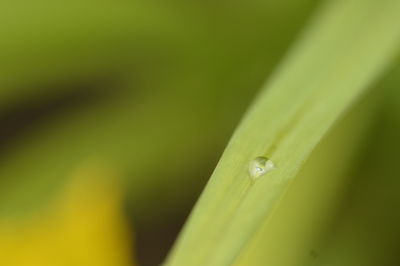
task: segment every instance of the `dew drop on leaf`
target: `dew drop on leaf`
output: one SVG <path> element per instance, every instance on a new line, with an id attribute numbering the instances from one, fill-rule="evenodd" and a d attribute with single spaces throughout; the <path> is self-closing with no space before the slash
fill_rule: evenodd
<path id="1" fill-rule="evenodd" d="M 255 180 L 256 179 L 275 169 L 275 166 L 273 162 L 269 159 L 265 157 L 260 157 L 257 157 L 250 162 L 249 167 L 249 173 L 251 178 Z"/>

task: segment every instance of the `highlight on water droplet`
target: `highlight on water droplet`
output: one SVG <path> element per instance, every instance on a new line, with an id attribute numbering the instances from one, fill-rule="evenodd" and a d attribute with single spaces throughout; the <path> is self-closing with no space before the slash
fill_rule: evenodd
<path id="1" fill-rule="evenodd" d="M 249 167 L 249 173 L 251 178 L 255 180 L 256 179 L 275 169 L 275 166 L 273 162 L 269 159 L 265 157 L 259 156 L 261 157 L 257 157 L 250 162 Z"/>

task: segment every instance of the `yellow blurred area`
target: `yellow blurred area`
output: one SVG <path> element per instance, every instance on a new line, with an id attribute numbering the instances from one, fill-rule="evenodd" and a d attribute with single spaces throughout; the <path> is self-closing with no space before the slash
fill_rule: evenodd
<path id="1" fill-rule="evenodd" d="M 109 179 L 116 175 L 92 165 L 77 170 L 71 181 L 51 204 L 34 215 L 19 222 L 0 220 L 0 265 L 17 266 L 97 266 L 132 265 L 132 250 L 130 240 L 131 233 L 128 229 L 122 210 L 122 194 L 120 185 L 116 182 Z"/>

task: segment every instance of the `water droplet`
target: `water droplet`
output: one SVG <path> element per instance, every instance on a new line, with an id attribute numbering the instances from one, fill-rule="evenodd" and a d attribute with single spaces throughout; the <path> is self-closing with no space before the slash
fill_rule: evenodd
<path id="1" fill-rule="evenodd" d="M 273 162 L 269 159 L 265 157 L 257 157 L 251 161 L 249 165 L 249 172 L 250 176 L 252 179 L 256 179 L 275 169 L 275 166 Z"/>

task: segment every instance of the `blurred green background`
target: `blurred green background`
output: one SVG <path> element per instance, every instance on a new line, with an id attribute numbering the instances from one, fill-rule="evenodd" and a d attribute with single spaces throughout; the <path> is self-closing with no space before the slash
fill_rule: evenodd
<path id="1" fill-rule="evenodd" d="M 235 127 L 252 99 L 297 37 L 310 16 L 323 1 L 303 0 L 168 1 L 116 0 L 112 1 L 76 0 L 58 2 L 41 0 L 2 2 L 0 6 L 0 209 L 0 219 L 17 224 L 23 221 L 30 221 L 61 195 L 70 182 L 76 170 L 87 164 L 118 173 L 114 178 L 121 179 L 122 211 L 128 220 L 128 241 L 139 265 L 159 265 L 163 260 L 218 160 Z M 400 242 L 398 176 L 397 152 L 399 148 L 400 116 L 398 96 L 399 70 L 395 69 L 385 76 L 371 95 L 366 95 L 365 106 L 350 122 L 339 123 L 346 135 L 357 136 L 346 142 L 332 136 L 331 145 L 344 148 L 334 154 L 354 152 L 345 158 L 352 162 L 344 164 L 348 184 L 341 192 L 335 212 L 339 218 L 328 219 L 334 226 L 321 230 L 328 243 L 324 259 L 332 257 L 358 261 L 371 247 L 389 261 L 399 261 L 393 248 Z M 363 265 L 387 265 L 381 259 L 375 264 L 369 260 Z M 263 257 L 258 262 L 246 265 L 263 265 Z M 359 130 L 354 124 L 368 125 Z M 318 255 L 320 251 L 312 251 L 312 258 Z M 336 167 L 326 166 L 334 173 Z M 95 185 L 85 188 L 96 190 Z M 382 220 L 388 223 L 382 228 Z"/>

